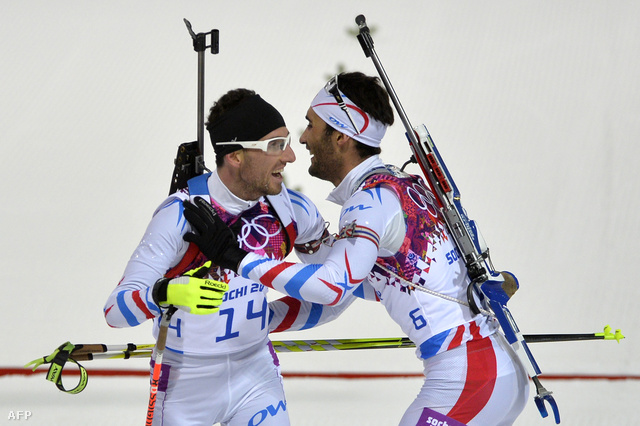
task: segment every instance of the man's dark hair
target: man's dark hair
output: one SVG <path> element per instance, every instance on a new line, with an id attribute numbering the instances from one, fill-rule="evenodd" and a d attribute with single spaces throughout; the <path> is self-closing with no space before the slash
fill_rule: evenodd
<path id="1" fill-rule="evenodd" d="M 360 72 L 351 72 L 347 73 L 340 73 L 338 76 L 338 87 L 350 100 L 376 120 L 388 126 L 394 124 L 394 116 L 387 91 L 381 84 L 379 78 L 366 75 Z"/>
<path id="2" fill-rule="evenodd" d="M 378 77 L 368 76 L 361 72 L 343 72 L 338 75 L 338 88 L 356 105 L 376 120 L 388 126 L 394 124 L 394 116 L 387 91 L 381 84 Z M 373 147 L 357 142 L 356 147 L 361 157 L 364 158 L 379 154 L 382 150 L 378 147 Z M 327 126 L 326 132 L 329 134 L 333 133 L 333 128 Z"/>
<path id="3" fill-rule="evenodd" d="M 207 118 L 206 127 L 211 137 L 211 132 L 213 131 L 212 124 L 222 115 L 227 111 L 233 108 L 246 98 L 256 95 L 255 91 L 242 88 L 238 88 L 229 91 L 220 97 L 212 106 L 209 111 L 209 114 Z M 216 155 L 216 166 L 220 167 L 223 163 L 224 156 L 220 156 Z"/>

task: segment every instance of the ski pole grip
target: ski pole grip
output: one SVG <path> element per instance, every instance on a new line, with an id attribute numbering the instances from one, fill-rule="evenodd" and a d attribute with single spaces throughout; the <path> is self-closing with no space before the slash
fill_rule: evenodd
<path id="1" fill-rule="evenodd" d="M 355 21 L 359 28 L 359 33 L 357 38 L 364 52 L 366 57 L 370 57 L 374 48 L 373 40 L 372 40 L 368 26 L 367 26 L 365 17 L 361 14 L 356 17 Z"/>

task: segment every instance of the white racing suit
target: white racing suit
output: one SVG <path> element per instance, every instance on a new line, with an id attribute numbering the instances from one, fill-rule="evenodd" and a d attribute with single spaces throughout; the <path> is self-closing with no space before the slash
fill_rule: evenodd
<path id="1" fill-rule="evenodd" d="M 391 317 L 417 346 L 416 355 L 424 364 L 425 381 L 422 389 L 401 420 L 402 425 L 426 425 L 429 412 L 435 411 L 464 424 L 479 425 L 511 424 L 523 409 L 528 393 L 528 378 L 501 334 L 496 320 L 481 314 L 475 316 L 465 303 L 469 280 L 465 266 L 436 205 L 434 197 L 419 177 L 407 175 L 392 167 L 386 168 L 377 155 L 355 167 L 330 195 L 329 199 L 341 205 L 340 230 L 323 265 L 305 265 L 264 258 L 257 254 L 250 254 L 241 262 L 239 273 L 243 276 L 301 300 L 333 306 L 349 301 L 349 296 L 371 285 Z M 413 290 L 412 285 L 428 288 L 432 293 Z"/>
<path id="2" fill-rule="evenodd" d="M 308 328 L 327 322 L 343 310 L 310 303 L 292 303 L 285 298 L 267 304 L 265 286 L 215 266 L 209 273 L 210 278 L 228 282 L 229 288 L 217 313 L 206 315 L 195 315 L 179 310 L 172 317 L 168 332 L 153 425 L 211 425 L 219 422 L 224 425 L 288 425 L 289 421 L 278 359 L 268 338 L 269 330 L 277 327 L 281 331 Z M 236 229 L 243 249 L 282 260 L 296 245 L 321 239 L 326 225 L 314 205 L 303 195 L 283 188 L 281 194 L 250 202 L 236 198 L 223 184 L 215 172 L 192 179 L 187 190 L 172 195 L 156 210 L 141 241 L 128 262 L 121 280 L 106 302 L 104 312 L 107 323 L 113 327 L 134 327 L 150 319 L 154 320 L 153 334 L 157 337 L 161 311 L 152 298 L 152 289 L 157 280 L 164 276 L 177 276 L 203 264 L 206 260 L 196 247 L 184 241 L 182 236 L 192 228 L 184 218 L 182 201 L 197 196 L 208 199 L 225 222 Z M 314 254 L 322 258 L 321 250 Z"/>

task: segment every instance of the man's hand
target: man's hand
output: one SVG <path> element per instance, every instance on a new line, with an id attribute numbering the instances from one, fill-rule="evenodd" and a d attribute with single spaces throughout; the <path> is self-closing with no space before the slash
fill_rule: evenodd
<path id="1" fill-rule="evenodd" d="M 211 262 L 207 262 L 203 267 L 188 272 L 184 275 L 171 279 L 167 278 L 163 278 L 157 281 L 152 292 L 154 301 L 161 307 L 172 305 L 177 308 L 189 313 L 199 315 L 203 315 L 218 312 L 224 294 L 228 289 L 228 284 L 223 282 L 210 279 L 203 279 L 210 267 Z"/>
<path id="2" fill-rule="evenodd" d="M 187 220 L 198 233 L 191 232 L 184 234 L 183 240 L 196 244 L 204 255 L 215 264 L 223 268 L 237 272 L 239 264 L 248 253 L 239 248 L 237 240 L 233 232 L 220 218 L 216 213 L 211 204 L 200 197 L 196 197 L 193 203 L 188 201 L 183 201 L 184 209 L 184 215 Z"/>

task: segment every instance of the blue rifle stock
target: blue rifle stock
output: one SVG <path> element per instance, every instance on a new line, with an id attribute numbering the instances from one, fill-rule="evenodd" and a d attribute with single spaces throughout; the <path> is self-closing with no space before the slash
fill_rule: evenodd
<path id="1" fill-rule="evenodd" d="M 551 392 L 543 387 L 538 377 L 541 372 L 525 340 L 507 306 L 508 300 L 518 287 L 518 282 L 515 276 L 508 272 L 499 272 L 494 269 L 489 256 L 489 251 L 473 220 L 469 219 L 460 201 L 460 194 L 425 125 L 413 127 L 408 118 L 375 51 L 373 41 L 364 16 L 360 14 L 355 20 L 359 28 L 358 40 L 366 56 L 371 58 L 405 128 L 413 155 L 412 160 L 417 162 L 435 195 L 447 226 L 465 263 L 471 281 L 466 292 L 470 307 L 475 314 L 482 312 L 478 302 L 492 311 L 498 321 L 505 336 L 537 388 L 534 400 L 543 418 L 548 416 L 544 401 L 548 402 L 553 411 L 556 424 L 560 423 L 559 411 Z"/>

